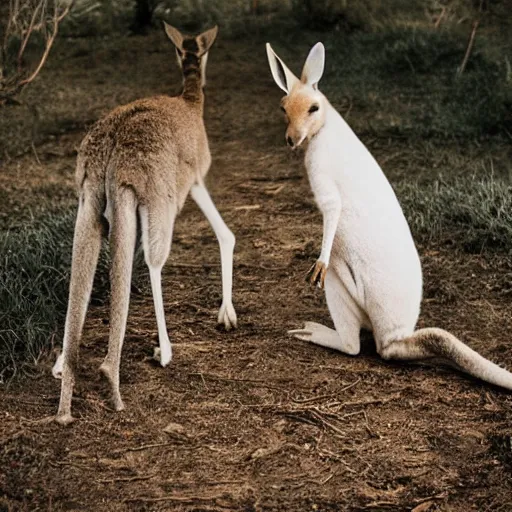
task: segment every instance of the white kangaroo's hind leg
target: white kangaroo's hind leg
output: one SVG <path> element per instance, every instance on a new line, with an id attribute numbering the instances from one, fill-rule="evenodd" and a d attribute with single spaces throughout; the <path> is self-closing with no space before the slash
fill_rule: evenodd
<path id="1" fill-rule="evenodd" d="M 340 344 L 340 337 L 336 331 L 321 324 L 314 322 L 308 322 L 310 321 L 304 323 L 304 328 L 289 330 L 287 334 L 291 334 L 296 338 L 301 340 L 311 342 L 326 347 L 339 350 Z"/>
<path id="2" fill-rule="evenodd" d="M 131 278 L 135 247 L 137 222 L 136 217 L 136 201 L 133 191 L 123 188 L 117 191 L 113 211 L 113 219 L 110 231 L 110 247 L 112 263 L 111 270 L 110 327 L 108 351 L 100 369 L 111 383 L 113 404 L 116 411 L 124 410 L 124 406 L 119 389 L 119 375 L 121 354 L 125 333 L 129 306 Z"/>
<path id="3" fill-rule="evenodd" d="M 357 355 L 360 350 L 360 331 L 362 323 L 357 306 L 344 285 L 337 275 L 332 269 L 328 269 L 325 281 L 325 290 L 327 302 L 336 330 L 331 329 L 315 322 L 306 322 L 305 327 L 301 329 L 292 330 L 288 332 L 297 338 L 302 340 L 311 342 L 321 346 L 337 350 L 350 355 Z"/>
<path id="4" fill-rule="evenodd" d="M 143 243 L 145 259 L 149 269 L 151 284 L 158 330 L 159 346 L 155 348 L 154 358 L 159 360 L 163 368 L 172 360 L 172 349 L 166 325 L 161 282 L 161 271 L 170 253 L 175 216 L 177 212 L 176 207 L 167 201 L 159 201 L 148 207 L 139 207 L 141 222 Z"/>
<path id="5" fill-rule="evenodd" d="M 68 306 L 64 334 L 63 350 L 52 369 L 53 377 L 62 378 L 60 400 L 56 420 L 59 424 L 66 425 L 72 422 L 71 407 L 73 389 L 75 380 L 74 373 L 78 357 L 80 339 L 92 288 L 94 275 L 101 246 L 102 227 L 97 206 L 88 189 L 87 185 L 84 185 L 84 191 L 80 199 L 74 234 L 72 264 Z"/>
<path id="6" fill-rule="evenodd" d="M 191 195 L 210 223 L 214 231 L 219 243 L 221 256 L 222 278 L 222 288 L 223 298 L 218 317 L 218 324 L 224 324 L 226 331 L 237 327 L 237 316 L 232 301 L 233 254 L 235 243 L 235 237 L 231 231 L 226 225 L 212 200 L 207 190 L 203 184 L 195 184 L 191 189 Z"/>

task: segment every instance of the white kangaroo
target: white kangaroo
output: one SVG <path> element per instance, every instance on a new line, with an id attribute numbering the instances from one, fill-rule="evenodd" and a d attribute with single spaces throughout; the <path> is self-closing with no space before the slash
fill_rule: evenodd
<path id="1" fill-rule="evenodd" d="M 308 321 L 304 328 L 290 331 L 297 338 L 356 356 L 360 350 L 360 328 L 373 330 L 378 353 L 385 359 L 414 360 L 438 358 L 479 379 L 512 390 L 512 374 L 481 356 L 448 332 L 437 328 L 414 329 L 419 316 L 422 293 L 422 273 L 419 257 L 406 220 L 393 190 L 380 167 L 367 149 L 317 87 L 324 71 L 325 49 L 320 42 L 311 49 L 304 66 L 300 81 L 266 43 L 267 55 L 274 81 L 286 94 L 281 103 L 287 119 L 286 141 L 293 150 L 307 140 L 305 163 L 311 187 L 317 204 L 323 215 L 323 238 L 320 256 L 308 275 L 312 283 L 325 288 L 326 300 L 336 330 Z"/>
<path id="2" fill-rule="evenodd" d="M 161 285 L 161 270 L 169 255 L 175 218 L 184 203 L 189 192 L 209 221 L 219 241 L 221 256 L 223 300 L 217 320 L 228 330 L 237 326 L 237 317 L 232 302 L 232 278 L 235 237 L 223 221 L 208 193 L 203 181 L 210 167 L 211 159 L 203 118 L 205 71 L 208 52 L 216 37 L 217 26 L 195 37 L 185 36 L 172 26 L 165 24 L 166 33 L 174 45 L 183 76 L 183 92 L 177 97 L 160 96 L 136 101 L 116 109 L 95 124 L 82 142 L 77 159 L 76 179 L 79 195 L 79 205 L 74 236 L 69 301 L 65 326 L 63 349 L 52 370 L 55 378 L 62 378 L 61 395 L 56 421 L 64 425 L 72 422 L 71 405 L 74 382 L 74 369 L 78 356 L 81 335 L 100 249 L 103 227 L 107 222 L 112 257 L 110 335 L 107 355 L 100 369 L 111 383 L 114 407 L 118 411 L 125 408 L 119 390 L 119 366 L 128 313 L 132 267 L 138 226 L 140 226 L 145 257 L 149 270 L 160 344 L 154 351 L 163 367 L 171 361 L 172 351 L 166 327 Z"/>

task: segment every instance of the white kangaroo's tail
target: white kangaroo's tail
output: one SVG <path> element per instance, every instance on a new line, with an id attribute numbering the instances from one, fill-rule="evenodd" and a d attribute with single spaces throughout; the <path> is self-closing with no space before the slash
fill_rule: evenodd
<path id="1" fill-rule="evenodd" d="M 488 360 L 466 345 L 450 333 L 442 329 L 436 328 L 426 328 L 415 331 L 410 337 L 385 343 L 379 353 L 384 359 L 417 360 L 435 358 L 440 358 L 464 372 L 484 381 L 512 391 L 512 374 L 503 368 Z"/>

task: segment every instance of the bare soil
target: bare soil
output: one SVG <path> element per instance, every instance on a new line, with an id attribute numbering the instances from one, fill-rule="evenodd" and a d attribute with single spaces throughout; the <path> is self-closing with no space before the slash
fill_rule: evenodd
<path id="1" fill-rule="evenodd" d="M 216 239 L 198 209 L 188 202 L 177 223 L 171 256 L 165 269 L 164 292 L 168 325 L 176 353 L 170 367 L 162 369 L 150 358 L 158 339 L 151 295 L 136 293 L 132 299 L 121 369 L 121 390 L 127 409 L 119 414 L 110 409 L 108 386 L 98 373 L 108 340 L 108 305 L 92 305 L 88 314 L 73 407 L 77 422 L 65 429 L 50 421 L 57 408 L 60 385 L 50 374 L 54 354 L 45 354 L 31 375 L 0 389 L 0 510 L 324 511 L 512 511 L 511 395 L 446 369 L 387 363 L 377 356 L 371 336 L 366 336 L 360 356 L 350 357 L 291 339 L 285 332 L 308 319 L 331 325 L 323 295 L 305 284 L 304 276 L 319 252 L 322 220 L 314 204 L 300 156 L 286 151 L 278 107 L 280 93 L 271 80 L 260 39 L 245 41 L 218 41 L 209 58 L 206 116 L 213 158 L 208 186 L 225 220 L 237 236 L 233 291 L 240 329 L 227 333 L 215 326 L 221 298 L 220 267 Z M 4 110 L 0 214 L 3 224 L 15 227 L 45 209 L 74 205 L 73 180 L 74 151 L 90 122 L 115 105 L 140 97 L 171 90 L 180 81 L 170 46 L 159 32 L 146 37 L 61 41 L 41 77 L 26 94 L 26 102 L 39 100 L 40 130 L 31 149 L 30 113 L 21 107 Z M 448 246 L 420 246 L 425 276 L 425 294 L 420 326 L 443 326 L 487 357 L 512 367 L 511 326 L 512 263 L 504 256 L 462 254 Z M 422 143 L 373 138 L 365 139 L 391 179 L 420 171 L 436 156 L 440 172 L 454 161 L 442 155 L 461 155 L 460 147 L 443 147 L 436 155 L 421 153 Z M 298 65 L 310 41 L 297 46 Z M 488 148 L 476 146 L 469 151 L 485 155 Z"/>

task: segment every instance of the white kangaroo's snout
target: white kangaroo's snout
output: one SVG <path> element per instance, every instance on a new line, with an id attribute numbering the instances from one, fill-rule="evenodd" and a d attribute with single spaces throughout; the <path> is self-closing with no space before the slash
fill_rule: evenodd
<path id="1" fill-rule="evenodd" d="M 286 142 L 290 149 L 294 150 L 298 148 L 302 143 L 305 140 L 306 136 L 305 134 L 295 133 L 291 130 L 287 130 L 285 136 Z"/>

